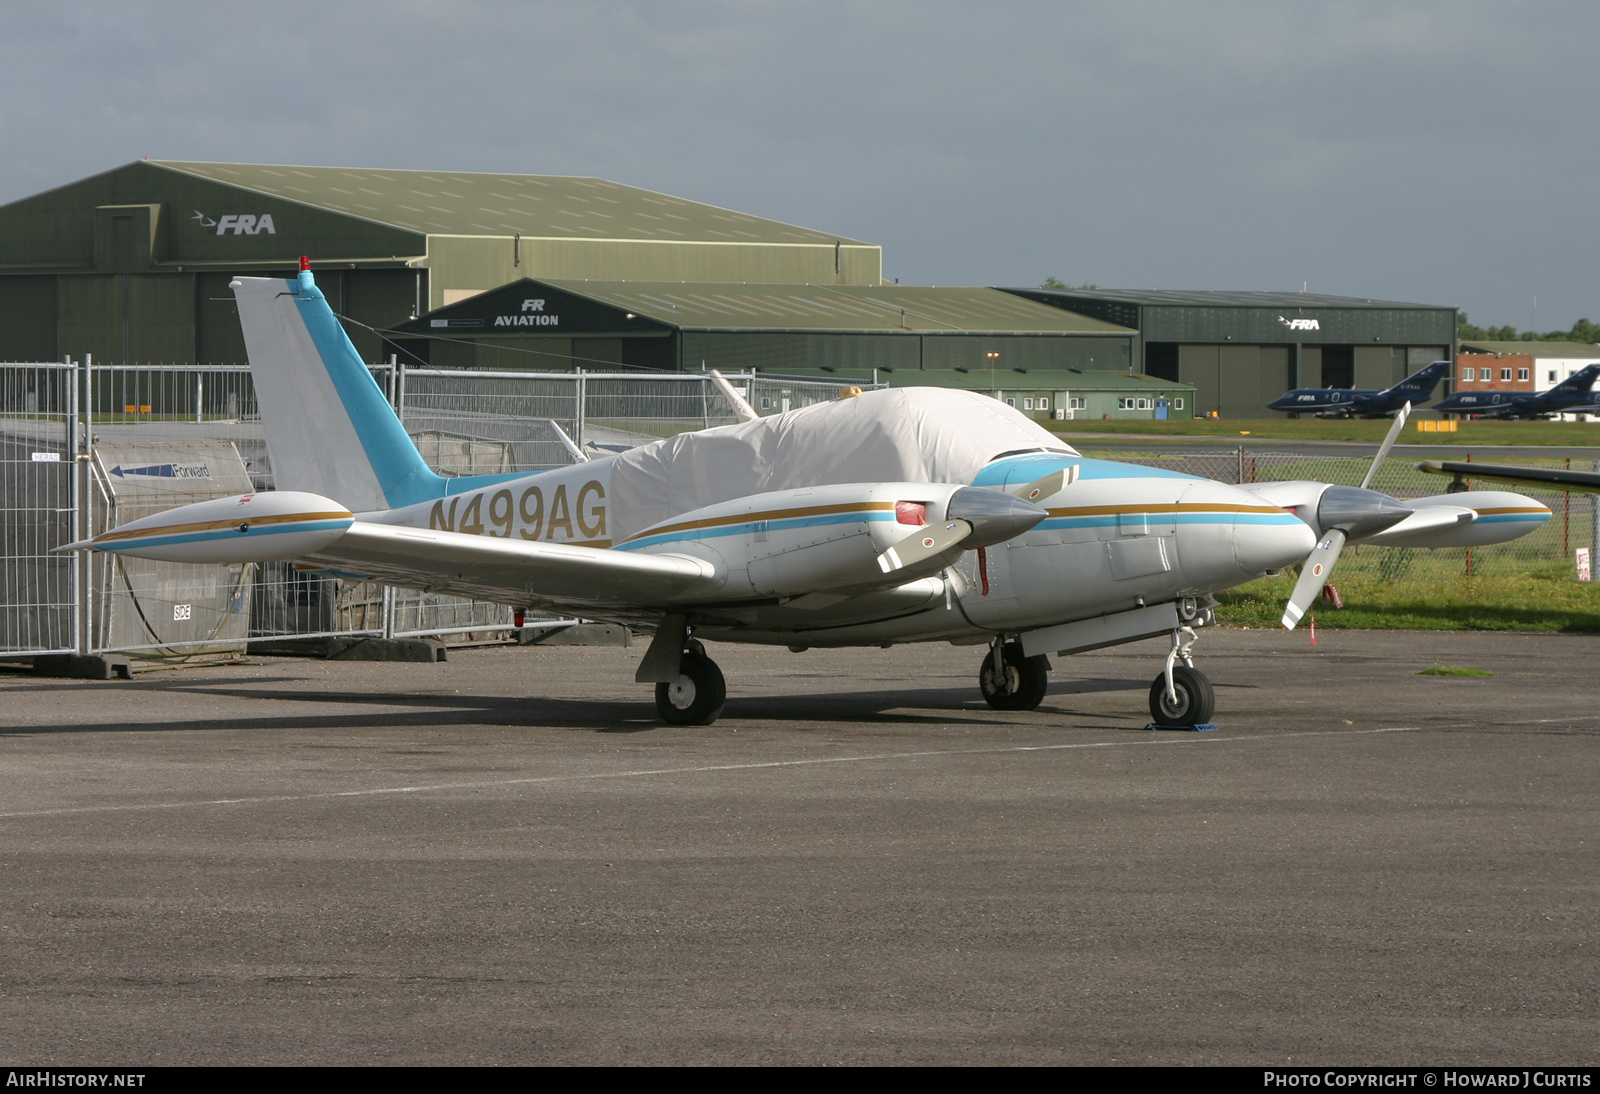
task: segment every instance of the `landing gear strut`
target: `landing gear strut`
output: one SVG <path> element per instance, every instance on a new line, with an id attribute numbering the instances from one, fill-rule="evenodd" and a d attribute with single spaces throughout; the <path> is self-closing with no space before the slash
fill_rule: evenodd
<path id="1" fill-rule="evenodd" d="M 697 640 L 690 639 L 679 663 L 679 671 L 676 680 L 656 683 L 655 695 L 658 712 L 667 723 L 675 725 L 710 725 L 720 716 L 726 700 L 725 680 L 718 666 L 705 653 L 703 645 Z"/>
<path id="2" fill-rule="evenodd" d="M 1197 637 L 1193 629 L 1184 624 L 1172 632 L 1172 647 L 1167 656 L 1163 672 L 1155 678 L 1150 689 L 1149 709 L 1155 726 L 1175 728 L 1196 728 L 1208 725 L 1215 709 L 1215 695 L 1211 683 L 1204 673 L 1194 667 L 1190 650 Z"/>
<path id="3" fill-rule="evenodd" d="M 1021 711 L 1036 709 L 1047 691 L 1051 666 L 1047 656 L 1042 654 L 1026 658 L 1018 641 L 1006 642 L 1001 635 L 995 639 L 979 673 L 979 685 L 985 700 L 994 710 Z"/>

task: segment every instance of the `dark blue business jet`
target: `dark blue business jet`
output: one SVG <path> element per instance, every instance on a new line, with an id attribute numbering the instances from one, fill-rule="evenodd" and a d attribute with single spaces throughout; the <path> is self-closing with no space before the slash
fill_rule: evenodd
<path id="1" fill-rule="evenodd" d="M 1600 413 L 1600 406 L 1595 406 L 1595 398 L 1590 389 L 1600 373 L 1600 365 L 1590 365 L 1543 393 L 1529 393 L 1484 391 L 1468 393 L 1457 393 L 1429 408 L 1440 412 L 1509 419 L 1539 418 L 1558 413 Z"/>
<path id="2" fill-rule="evenodd" d="M 1267 409 L 1288 412 L 1293 418 L 1308 412 L 1326 418 L 1383 417 L 1399 411 L 1407 402 L 1416 405 L 1431 397 L 1434 389 L 1450 368 L 1449 361 L 1436 361 L 1388 389 L 1294 389 L 1268 404 Z"/>

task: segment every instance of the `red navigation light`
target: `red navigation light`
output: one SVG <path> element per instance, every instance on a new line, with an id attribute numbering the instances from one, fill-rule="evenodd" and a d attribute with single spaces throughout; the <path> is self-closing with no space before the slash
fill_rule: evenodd
<path id="1" fill-rule="evenodd" d="M 310 268 L 310 261 L 309 256 L 301 256 L 299 260 L 299 269 L 302 271 L 308 271 Z"/>

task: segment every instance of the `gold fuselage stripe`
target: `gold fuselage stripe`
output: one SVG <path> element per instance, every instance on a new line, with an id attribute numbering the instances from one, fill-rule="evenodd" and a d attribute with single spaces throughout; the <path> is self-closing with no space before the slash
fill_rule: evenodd
<path id="1" fill-rule="evenodd" d="M 241 524 L 248 524 L 252 527 L 295 522 L 329 520 L 353 520 L 353 514 L 347 511 L 302 513 L 254 517 L 242 514 L 231 519 L 189 523 L 132 530 L 113 530 L 96 537 L 94 542 L 101 543 L 160 535 L 170 535 L 232 529 Z"/>
<path id="2" fill-rule="evenodd" d="M 756 521 L 827 515 L 857 511 L 886 511 L 895 509 L 895 502 L 853 502 L 839 504 L 794 508 L 724 516 L 655 527 L 637 533 L 625 541 L 688 530 L 695 530 Z"/>
<path id="3" fill-rule="evenodd" d="M 1134 504 L 1089 506 L 1048 509 L 1050 517 L 1096 516 L 1101 515 L 1184 513 L 1206 512 L 1275 514 L 1284 511 L 1281 507 L 1272 505 L 1244 505 L 1220 503 L 1165 503 L 1161 504 Z"/>

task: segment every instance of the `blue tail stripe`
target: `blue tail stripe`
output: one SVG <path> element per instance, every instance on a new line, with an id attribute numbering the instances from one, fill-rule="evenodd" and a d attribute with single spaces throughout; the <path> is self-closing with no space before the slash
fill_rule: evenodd
<path id="1" fill-rule="evenodd" d="M 353 426 L 391 509 L 437 499 L 450 493 L 472 488 L 463 484 L 463 480 L 447 480 L 430 470 L 338 321 L 308 270 L 287 284 L 301 306 L 299 312 Z M 478 476 L 489 481 L 473 484 L 484 485 L 518 476 Z"/>

